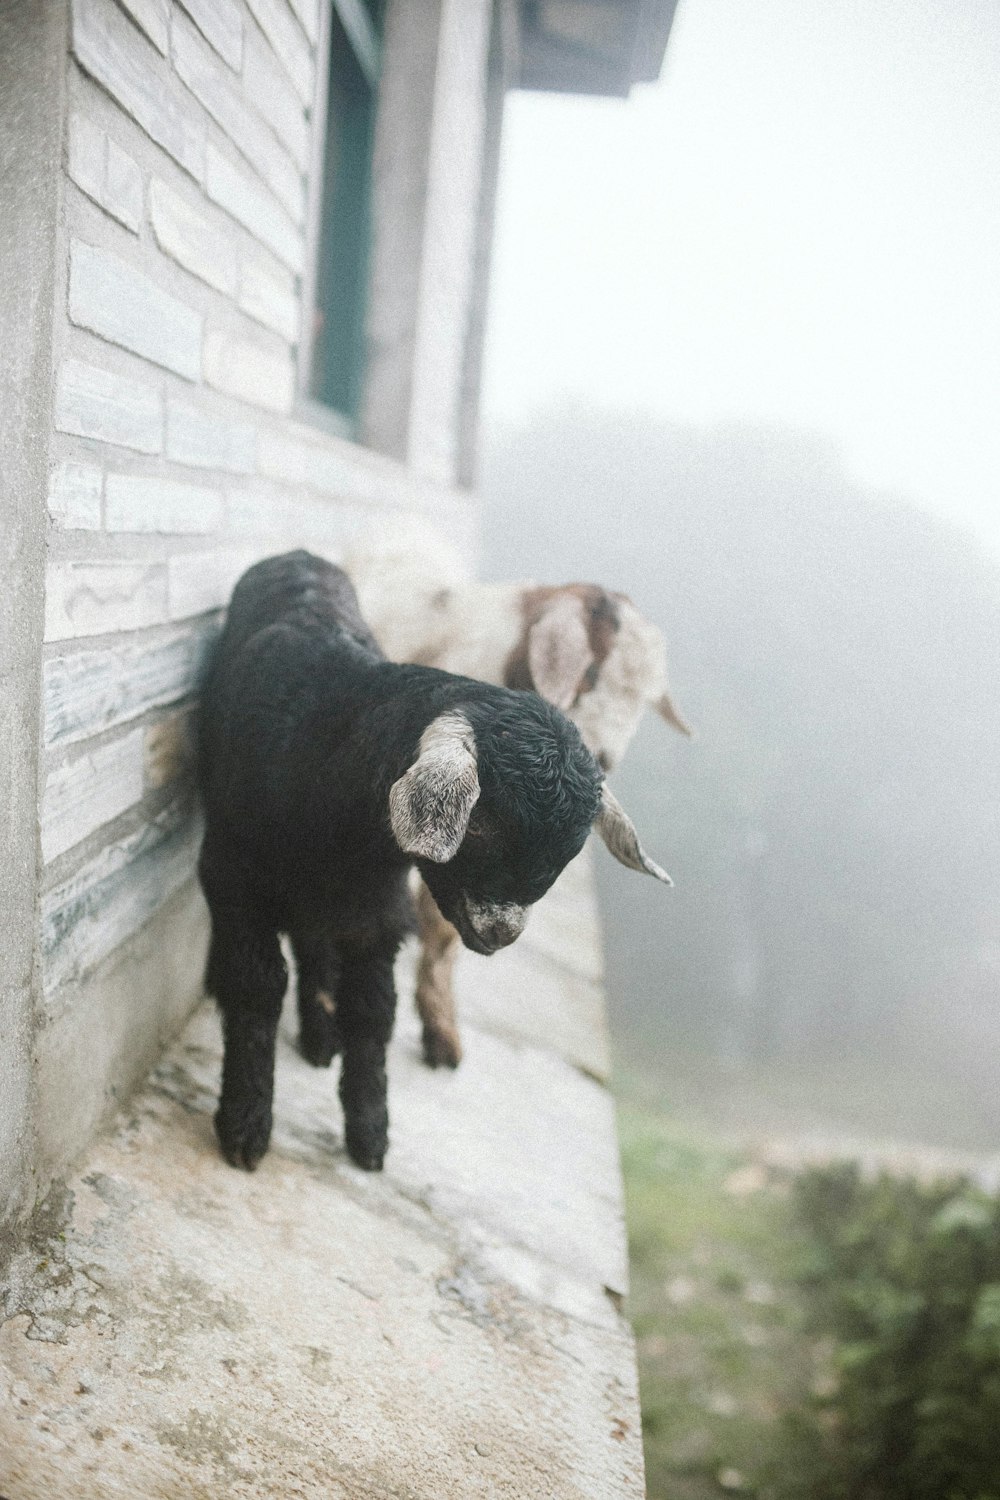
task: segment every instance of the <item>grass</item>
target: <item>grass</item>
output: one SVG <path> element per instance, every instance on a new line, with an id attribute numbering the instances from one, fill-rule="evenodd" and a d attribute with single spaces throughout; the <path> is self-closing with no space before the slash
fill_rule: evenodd
<path id="1" fill-rule="evenodd" d="M 649 1500 L 704 1500 L 733 1492 L 765 1500 L 1000 1500 L 1000 1199 L 967 1177 L 927 1178 L 867 1171 L 849 1160 L 780 1171 L 638 1103 L 635 1095 L 620 1108 L 632 1274 L 630 1311 L 637 1338 Z"/>
<path id="2" fill-rule="evenodd" d="M 795 1460 L 787 1415 L 803 1407 L 828 1379 L 829 1347 L 807 1334 L 796 1278 L 804 1248 L 793 1218 L 788 1181 L 741 1154 L 637 1105 L 622 1103 L 620 1113 L 632 1277 L 630 1312 L 637 1339 L 649 1500 L 705 1500 L 729 1493 L 766 1497 Z"/>

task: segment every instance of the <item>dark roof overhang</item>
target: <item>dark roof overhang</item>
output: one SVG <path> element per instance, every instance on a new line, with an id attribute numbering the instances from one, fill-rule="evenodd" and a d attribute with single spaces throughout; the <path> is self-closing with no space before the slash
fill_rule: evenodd
<path id="1" fill-rule="evenodd" d="M 514 85 L 525 89 L 627 97 L 634 84 L 658 79 L 678 0 L 520 0 L 520 56 Z"/>

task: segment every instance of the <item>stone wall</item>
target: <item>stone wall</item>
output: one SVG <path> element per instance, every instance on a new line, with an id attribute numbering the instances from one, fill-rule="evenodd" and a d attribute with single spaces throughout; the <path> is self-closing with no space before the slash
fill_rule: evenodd
<path id="1" fill-rule="evenodd" d="M 37 806 L 39 873 L 33 1012 L 20 1049 L 32 1053 L 20 1132 L 38 1184 L 60 1171 L 145 1070 L 199 993 L 204 918 L 191 882 L 198 832 L 191 782 L 192 711 L 199 672 L 233 581 L 255 557 L 304 544 L 335 558 L 349 534 L 394 510 L 424 511 L 471 549 L 476 505 L 455 483 L 468 329 L 478 292 L 473 268 L 490 25 L 488 0 L 427 6 L 426 66 L 416 72 L 403 35 L 413 12 L 398 0 L 388 8 L 383 89 L 423 99 L 431 148 L 422 197 L 397 191 L 406 131 L 379 135 L 375 194 L 381 210 L 372 255 L 386 281 L 395 269 L 412 289 L 398 338 L 380 356 L 403 394 L 391 456 L 329 434 L 302 394 L 298 350 L 317 214 L 314 196 L 323 125 L 316 59 L 323 55 L 323 8 L 314 0 L 57 0 L 15 10 L 13 32 L 43 10 L 50 113 L 36 127 L 57 150 L 41 182 L 51 209 L 43 245 L 54 275 L 31 286 L 41 317 L 43 406 L 32 456 L 48 477 L 41 679 L 25 689 L 40 723 Z M 19 814 L 28 852 L 35 850 L 34 805 Z M 460 170 L 449 170 L 446 137 L 462 139 Z"/>

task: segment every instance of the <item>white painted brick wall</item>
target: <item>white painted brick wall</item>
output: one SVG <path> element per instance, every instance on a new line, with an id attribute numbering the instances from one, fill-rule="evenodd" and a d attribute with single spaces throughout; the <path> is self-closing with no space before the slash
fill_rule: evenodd
<path id="1" fill-rule="evenodd" d="M 343 454 L 322 444 L 297 440 L 292 436 L 269 429 L 261 433 L 258 460 L 260 471 L 266 475 L 296 485 L 307 485 L 335 494 L 348 492 L 356 481 L 353 467 Z"/>
<path id="2" fill-rule="evenodd" d="M 284 0 L 248 0 L 249 7 L 282 64 L 303 104 L 309 107 L 312 102 L 313 78 L 313 59 L 309 42 Z"/>
<path id="3" fill-rule="evenodd" d="M 243 42 L 244 30 L 240 7 L 234 0 L 179 0 L 181 4 L 203 35 L 232 70 L 239 73 L 243 63 Z"/>
<path id="4" fill-rule="evenodd" d="M 285 145 L 301 169 L 306 170 L 310 155 L 310 134 L 305 109 L 268 43 L 256 28 L 251 27 L 247 37 L 244 77 L 246 93 Z"/>
<path id="5" fill-rule="evenodd" d="M 201 209 L 158 178 L 151 181 L 149 198 L 150 221 L 160 248 L 187 270 L 230 298 L 235 297 L 239 279 L 238 252 L 231 235 L 218 225 Z"/>
<path id="6" fill-rule="evenodd" d="M 301 224 L 304 218 L 304 192 L 300 174 L 293 160 L 268 128 L 244 100 L 241 89 L 233 82 L 231 72 L 210 49 L 196 29 L 183 15 L 175 13 L 172 31 L 172 56 L 178 75 L 268 185 L 295 223 Z"/>
<path id="7" fill-rule="evenodd" d="M 239 298 L 239 307 L 256 320 L 279 333 L 290 343 L 297 342 L 299 331 L 299 303 L 293 276 L 282 266 L 261 254 L 246 254 L 243 259 Z"/>
<path id="8" fill-rule="evenodd" d="M 282 489 L 262 493 L 259 485 L 233 486 L 227 493 L 228 518 L 231 531 L 248 545 L 254 545 L 259 556 L 294 546 L 309 546 L 321 553 L 337 559 L 344 522 L 344 508 L 304 490 L 294 491 Z"/>
<path id="9" fill-rule="evenodd" d="M 50 562 L 46 579 L 45 640 L 52 641 L 135 630 L 167 622 L 167 587 L 166 566 L 161 563 L 150 564 L 113 558 L 89 559 Z"/>
<path id="10" fill-rule="evenodd" d="M 207 487 L 160 478 L 118 474 L 108 474 L 105 484 L 105 525 L 108 530 L 138 533 L 155 532 L 170 534 L 187 533 L 202 534 L 216 531 L 222 523 L 223 501 L 219 492 Z"/>
<path id="11" fill-rule="evenodd" d="M 103 474 L 100 468 L 92 464 L 64 461 L 51 472 L 48 496 L 49 515 L 53 523 L 66 530 L 91 530 L 101 528 L 101 501 L 103 485 Z"/>
<path id="12" fill-rule="evenodd" d="M 62 648 L 42 664 L 43 742 L 48 747 L 76 742 L 126 722 L 154 708 L 163 707 L 190 695 L 204 665 L 209 648 L 216 635 L 216 628 L 175 628 L 121 640 L 82 649 Z"/>
<path id="13" fill-rule="evenodd" d="M 237 166 L 225 155 L 210 144 L 206 156 L 206 189 L 208 196 L 268 247 L 294 272 L 301 272 L 304 265 L 304 249 L 302 235 L 278 201 L 251 173 Z"/>
<path id="14" fill-rule="evenodd" d="M 172 621 L 178 621 L 219 609 L 227 603 L 236 581 L 256 555 L 236 549 L 219 549 L 207 552 L 175 554 L 168 561 L 169 614 Z"/>
<path id="15" fill-rule="evenodd" d="M 229 473 L 250 474 L 255 469 L 256 431 L 252 424 L 225 418 L 212 410 L 179 398 L 171 398 L 167 404 L 166 456 L 172 460 L 190 466 L 222 470 Z"/>
<path id="16" fill-rule="evenodd" d="M 110 0 L 72 0 L 73 50 L 82 67 L 110 93 L 160 147 L 167 151 L 188 173 L 200 180 L 204 173 L 206 128 L 204 120 L 189 109 L 183 87 L 166 72 L 162 58 Z M 150 0 L 147 20 L 159 9 L 166 9 L 166 0 Z M 160 50 L 166 50 L 166 36 Z"/>
<path id="17" fill-rule="evenodd" d="M 317 0 L 290 0 L 291 6 L 310 41 L 315 44 L 318 40 L 319 28 L 319 20 L 317 8 Z"/>
<path id="18" fill-rule="evenodd" d="M 85 193 L 132 231 L 138 232 L 143 216 L 143 183 L 141 171 L 133 159 L 119 147 L 96 125 L 82 114 L 74 113 L 69 120 L 69 175 Z"/>
<path id="19" fill-rule="evenodd" d="M 295 365 L 287 349 L 270 346 L 249 333 L 243 335 L 210 328 L 206 333 L 204 347 L 204 374 L 206 382 L 216 389 L 254 404 L 281 413 L 290 412 L 293 403 L 295 384 Z"/>
<path id="20" fill-rule="evenodd" d="M 73 359 L 67 359 L 60 368 L 57 384 L 55 411 L 55 427 L 61 432 L 78 435 L 152 454 L 160 452 L 163 446 L 163 411 L 161 393 L 152 386 Z"/>
<path id="21" fill-rule="evenodd" d="M 73 322 L 97 333 L 103 337 L 189 379 L 198 380 L 201 370 L 202 317 L 117 256 L 79 241 L 73 241 L 70 258 L 69 316 Z"/>
<path id="22" fill-rule="evenodd" d="M 120 0 L 125 9 L 129 12 L 160 52 L 166 53 L 168 44 L 170 7 L 169 0 Z"/>
<path id="23" fill-rule="evenodd" d="M 103 849 L 42 897 L 40 929 L 44 989 L 49 996 L 66 983 L 77 981 L 146 922 L 163 902 L 191 877 L 200 829 L 184 803 L 160 815 L 151 825 Z"/>
<path id="24" fill-rule="evenodd" d="M 41 815 L 41 845 L 44 861 L 48 863 L 140 800 L 143 794 L 143 730 L 135 730 L 119 738 L 68 759 L 47 774 L 43 788 Z"/>
<path id="25" fill-rule="evenodd" d="M 75 113 L 70 116 L 68 127 L 68 166 L 70 176 L 83 191 L 100 204 L 103 196 L 106 171 L 106 153 L 107 137 L 105 132 L 85 115 Z"/>
<path id="26" fill-rule="evenodd" d="M 141 172 L 134 160 L 109 137 L 108 142 L 103 206 L 128 227 L 137 231 L 142 221 L 143 209 L 143 181 Z"/>

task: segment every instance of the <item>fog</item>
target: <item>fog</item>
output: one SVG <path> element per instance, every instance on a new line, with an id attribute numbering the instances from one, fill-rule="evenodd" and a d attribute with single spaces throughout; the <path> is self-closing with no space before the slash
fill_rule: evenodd
<path id="1" fill-rule="evenodd" d="M 507 102 L 486 372 L 486 408 L 493 417 L 522 418 L 567 393 L 609 408 L 650 411 L 669 420 L 706 424 L 733 419 L 821 431 L 836 439 L 848 470 L 867 485 L 896 487 L 929 508 L 976 529 L 1000 555 L 1000 280 L 1000 4 L 989 0 L 680 0 L 659 84 L 637 87 L 627 101 L 516 93 Z"/>
<path id="2" fill-rule="evenodd" d="M 1000 7 L 988 0 L 758 0 L 680 0 L 660 82 L 620 101 L 514 94 L 506 116 L 487 359 L 484 564 L 492 576 L 584 577 L 619 586 L 667 631 L 676 701 L 698 732 L 690 745 L 655 719 L 645 725 L 613 782 L 678 886 L 669 893 L 598 860 L 615 1037 L 622 1070 L 645 1078 L 668 1106 L 738 1122 L 789 1122 L 995 1149 L 1000 1141 L 1000 608 L 1000 301 L 995 267 L 1000 256 Z"/>
<path id="3" fill-rule="evenodd" d="M 484 458 L 485 563 L 488 576 L 596 579 L 626 592 L 667 634 L 674 699 L 697 733 L 689 743 L 651 716 L 612 781 L 651 851 L 677 881 L 673 892 L 598 858 L 612 1019 L 619 1065 L 674 1107 L 733 1124 L 806 1124 L 978 1149 L 1000 1142 L 1000 867 L 1000 567 L 969 537 L 910 506 L 904 497 L 867 490 L 850 478 L 832 442 L 771 424 L 694 426 L 575 405 L 552 405 L 523 422 L 494 425 Z"/>

